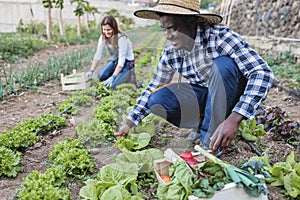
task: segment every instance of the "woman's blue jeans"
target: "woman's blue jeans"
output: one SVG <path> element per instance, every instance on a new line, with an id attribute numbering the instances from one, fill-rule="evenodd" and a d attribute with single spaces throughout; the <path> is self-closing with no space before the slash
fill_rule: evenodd
<path id="1" fill-rule="evenodd" d="M 175 83 L 165 87 L 157 91 L 151 95 L 147 104 L 147 105 L 151 112 L 164 118 L 171 123 L 178 127 L 200 129 L 200 141 L 207 145 L 210 143 L 210 138 L 219 124 L 225 120 L 231 112 L 245 88 L 246 78 L 242 75 L 233 59 L 226 56 L 221 56 L 216 58 L 210 72 L 210 77 L 208 87 L 205 87 L 194 84 L 184 83 Z"/>
<path id="2" fill-rule="evenodd" d="M 111 77 L 117 65 L 117 61 L 109 61 L 108 63 L 101 68 L 98 72 L 98 77 L 100 81 L 104 81 L 110 77 Z M 131 72 L 129 68 L 124 64 L 124 66 L 120 72 L 116 77 L 112 84 L 112 88 L 115 89 L 117 85 L 129 82 L 131 77 Z"/>

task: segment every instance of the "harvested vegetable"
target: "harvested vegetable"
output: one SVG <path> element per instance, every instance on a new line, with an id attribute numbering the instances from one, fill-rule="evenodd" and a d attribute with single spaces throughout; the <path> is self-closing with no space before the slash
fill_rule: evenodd
<path id="1" fill-rule="evenodd" d="M 264 185 L 264 179 L 261 179 L 255 176 L 248 171 L 241 169 L 223 161 L 215 156 L 209 153 L 202 148 L 198 145 L 197 146 L 196 144 L 195 149 L 196 150 L 212 161 L 219 164 L 219 165 L 223 166 L 223 167 L 228 178 L 229 178 L 239 187 L 243 187 L 247 193 L 248 192 L 251 196 L 258 197 L 262 193 L 266 195 L 268 194 L 268 190 L 267 189 Z"/>
<path id="2" fill-rule="evenodd" d="M 192 195 L 192 187 L 197 177 L 190 169 L 191 168 L 187 167 L 186 163 L 179 159 L 179 160 L 172 164 L 169 169 L 169 173 L 172 180 L 169 183 L 165 184 L 161 184 L 158 186 L 157 193 L 158 199 L 166 199 L 187 200 L 189 195 Z"/>
<path id="3" fill-rule="evenodd" d="M 194 158 L 191 152 L 185 152 L 183 153 L 179 156 L 183 159 L 194 159 Z"/>
<path id="4" fill-rule="evenodd" d="M 165 174 L 164 174 L 160 175 L 160 176 L 165 183 L 169 183 L 171 180 L 170 176 Z"/>
<path id="5" fill-rule="evenodd" d="M 198 178 L 193 186 L 193 196 L 195 196 L 201 198 L 211 198 L 214 196 L 215 192 L 220 190 L 224 188 L 225 184 L 229 183 L 230 182 L 225 173 L 222 166 L 214 162 L 209 161 L 205 161 L 195 166 L 193 166 L 197 175 L 198 175 L 199 179 Z"/>
<path id="6" fill-rule="evenodd" d="M 188 164 L 192 166 L 200 163 L 194 158 L 194 157 L 191 152 L 185 152 L 181 154 L 180 157 L 181 158 Z"/>

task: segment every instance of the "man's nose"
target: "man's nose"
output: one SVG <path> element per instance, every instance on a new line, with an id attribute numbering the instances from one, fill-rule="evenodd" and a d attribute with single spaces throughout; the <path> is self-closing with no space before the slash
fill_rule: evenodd
<path id="1" fill-rule="evenodd" d="M 170 40 L 172 37 L 172 32 L 169 30 L 167 29 L 163 32 L 165 32 L 165 36 L 167 40 Z"/>

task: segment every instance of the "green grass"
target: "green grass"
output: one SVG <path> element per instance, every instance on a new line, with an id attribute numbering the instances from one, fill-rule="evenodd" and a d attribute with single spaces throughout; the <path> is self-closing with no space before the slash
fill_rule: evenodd
<path id="1" fill-rule="evenodd" d="M 294 82 L 291 86 L 299 89 L 300 87 L 300 64 L 296 63 L 296 60 L 294 55 L 292 52 L 286 51 L 288 52 L 283 52 L 280 56 L 276 57 L 266 57 L 265 59 L 271 68 L 275 76 L 281 78 L 285 78 L 292 79 L 293 83 Z"/>

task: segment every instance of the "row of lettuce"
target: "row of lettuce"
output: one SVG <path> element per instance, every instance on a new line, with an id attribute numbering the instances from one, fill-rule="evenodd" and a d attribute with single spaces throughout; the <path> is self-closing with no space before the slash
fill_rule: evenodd
<path id="1" fill-rule="evenodd" d="M 18 173 L 23 171 L 24 167 L 20 165 L 22 158 L 22 149 L 32 146 L 38 141 L 39 136 L 52 130 L 57 130 L 66 125 L 66 120 L 62 114 L 74 114 L 78 113 L 81 106 L 90 106 L 93 102 L 93 98 L 99 98 L 100 102 L 93 112 L 94 117 L 91 121 L 80 123 L 76 129 L 76 139 L 72 138 L 67 139 L 54 145 L 49 155 L 49 167 L 45 173 L 40 174 L 35 170 L 23 179 L 21 189 L 17 195 L 17 199 L 42 199 L 49 196 L 53 199 L 70 199 L 70 191 L 65 186 L 67 177 L 70 177 L 81 180 L 85 179 L 87 173 L 94 173 L 94 162 L 92 157 L 83 144 L 89 143 L 93 147 L 104 144 L 115 139 L 113 135 L 116 128 L 116 124 L 122 120 L 122 116 L 127 112 L 128 105 L 133 105 L 139 93 L 133 84 L 125 84 L 119 87 L 116 91 L 112 91 L 99 83 L 87 89 L 79 92 L 75 92 L 72 97 L 64 101 L 59 108 L 60 115 L 47 114 L 34 119 L 27 120 L 23 120 L 15 127 L 11 130 L 6 130 L 0 135 L 1 147 L 1 154 L 0 176 L 15 177 Z M 151 57 L 149 57 L 149 52 L 147 52 L 139 60 L 136 64 L 137 69 L 147 63 L 151 63 Z M 148 151 L 155 156 L 152 160 L 148 160 L 149 156 L 146 156 L 149 167 L 155 158 L 162 157 L 162 153 L 157 153 L 157 150 Z M 115 184 L 118 185 L 123 181 L 115 180 Z M 99 173 L 107 169 L 110 167 L 103 167 Z M 155 39 L 155 35 L 149 39 L 149 42 Z M 123 159 L 129 157 L 123 155 Z M 142 53 L 137 50 L 137 54 Z M 134 170 L 135 174 L 139 170 Z M 113 186 L 109 184 L 105 187 Z M 152 60 L 157 60 L 157 58 L 153 58 Z"/>
<path id="2" fill-rule="evenodd" d="M 99 98 L 110 95 L 111 91 L 100 84 L 95 88 L 90 88 L 81 92 L 76 92 L 73 96 L 62 103 L 58 109 L 60 113 L 59 115 L 49 114 L 44 114 L 35 119 L 23 120 L 11 130 L 4 130 L 0 137 L 0 142 L 2 161 L 1 165 L 0 176 L 15 177 L 23 168 L 19 166 L 21 159 L 21 152 L 17 151 L 33 146 L 38 140 L 39 136 L 52 130 L 57 130 L 66 125 L 66 120 L 61 114 L 78 114 L 78 106 L 91 106 L 93 103 L 93 98 L 95 97 Z M 103 100 L 108 102 L 102 106 L 95 109 L 96 118 L 103 121 L 103 123 L 99 123 L 104 127 L 96 127 L 96 130 L 103 130 L 107 134 L 103 136 L 110 136 L 114 131 L 116 123 L 117 115 L 113 116 L 111 108 L 111 102 L 118 102 L 124 104 L 118 107 L 128 106 L 128 102 L 118 99 L 118 97 L 126 97 L 126 100 L 130 99 L 131 105 L 133 101 L 126 95 L 130 93 L 134 88 L 127 88 L 125 95 L 115 95 Z M 141 66 L 149 62 L 149 54 L 145 54 L 136 65 Z M 83 123 L 77 128 L 80 129 L 85 130 Z M 151 42 L 155 37 L 154 33 L 153 36 L 147 41 Z M 137 49 L 137 54 L 139 54 L 141 50 Z M 74 60 L 81 60 L 81 57 L 77 57 L 79 58 Z M 140 49 L 145 48 L 143 45 Z M 146 41 L 145 45 L 147 45 Z M 61 62 L 62 66 L 64 66 Z"/>

